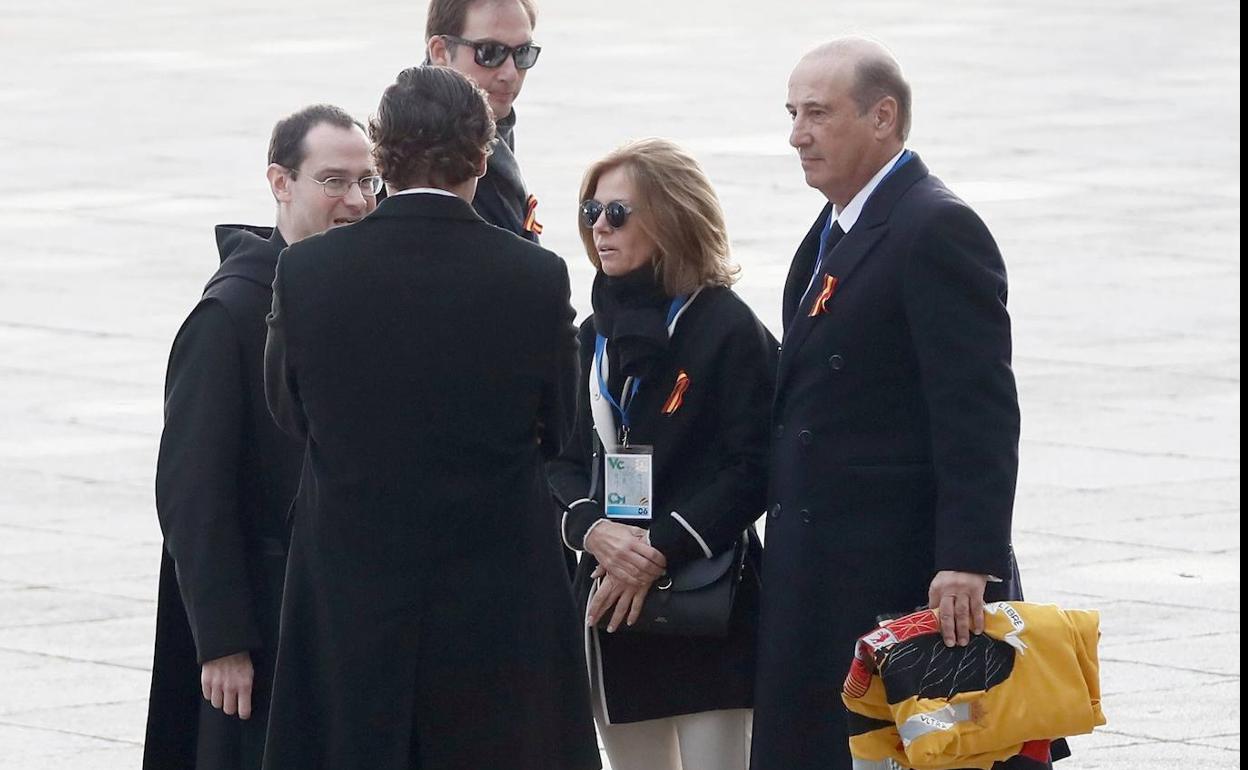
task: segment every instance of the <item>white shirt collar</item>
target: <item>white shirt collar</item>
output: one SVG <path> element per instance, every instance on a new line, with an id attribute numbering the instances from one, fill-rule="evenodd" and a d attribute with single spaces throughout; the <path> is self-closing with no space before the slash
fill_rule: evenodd
<path id="1" fill-rule="evenodd" d="M 885 163 L 870 180 L 851 200 L 843 210 L 838 210 L 834 203 L 832 213 L 833 221 L 840 224 L 842 230 L 847 234 L 861 214 L 866 202 L 884 178 L 894 167 L 905 151 L 905 147 Z"/>
<path id="2" fill-rule="evenodd" d="M 459 197 L 453 193 L 439 188 L 423 187 L 405 189 L 392 194 L 393 196 L 409 194 L 425 193 L 434 194 L 452 197 Z"/>

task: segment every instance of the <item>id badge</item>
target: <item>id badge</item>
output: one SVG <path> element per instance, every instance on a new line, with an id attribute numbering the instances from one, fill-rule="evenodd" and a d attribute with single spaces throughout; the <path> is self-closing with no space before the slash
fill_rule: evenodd
<path id="1" fill-rule="evenodd" d="M 653 506 L 652 471 L 653 451 L 651 446 L 630 446 L 616 448 L 605 456 L 605 486 L 606 500 L 605 511 L 607 518 L 615 520 L 651 520 Z"/>

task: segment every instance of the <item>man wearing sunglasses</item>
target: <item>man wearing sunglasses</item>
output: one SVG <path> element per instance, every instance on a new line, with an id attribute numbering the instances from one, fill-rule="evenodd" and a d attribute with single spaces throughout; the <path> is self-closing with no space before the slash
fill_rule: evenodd
<path id="1" fill-rule="evenodd" d="M 277 205 L 276 228 L 224 225 L 215 228 L 222 263 L 174 340 L 167 373 L 164 424 L 156 476 L 157 511 L 164 538 L 151 694 L 143 769 L 258 770 L 261 764 L 286 560 L 286 513 L 299 484 L 304 445 L 281 432 L 266 408 L 263 384 L 263 357 L 277 256 L 288 245 L 329 229 L 357 221 L 374 209 L 380 184 L 363 127 L 341 108 L 318 104 L 295 113 L 275 125 L 269 148 L 268 182 Z"/>
<path id="2" fill-rule="evenodd" d="M 533 43 L 532 35 L 536 20 L 536 8 L 532 0 L 430 0 L 426 30 L 427 62 L 452 68 L 471 79 L 485 91 L 496 121 L 498 136 L 493 145 L 486 175 L 480 179 L 473 206 L 486 221 L 536 242 L 541 229 L 536 219 L 536 198 L 529 195 L 514 154 L 514 130 L 516 118 L 512 105 L 520 93 L 528 70 L 536 64 L 541 48 Z"/>

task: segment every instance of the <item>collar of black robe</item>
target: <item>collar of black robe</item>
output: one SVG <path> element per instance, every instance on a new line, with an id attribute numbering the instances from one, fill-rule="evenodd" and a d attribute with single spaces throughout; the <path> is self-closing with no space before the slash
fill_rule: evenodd
<path id="1" fill-rule="evenodd" d="M 652 265 L 648 264 L 623 276 L 610 277 L 600 270 L 595 277 L 592 292 L 595 331 L 611 342 L 607 351 L 611 359 L 611 379 L 633 377 L 644 379 L 667 349 L 669 341 L 667 316 L 672 300 L 664 291 Z"/>
<path id="2" fill-rule="evenodd" d="M 277 228 L 246 225 L 226 224 L 214 227 L 221 265 L 205 287 L 205 291 L 215 284 L 228 278 L 240 278 L 270 289 L 274 280 L 278 256 L 287 244 Z"/>

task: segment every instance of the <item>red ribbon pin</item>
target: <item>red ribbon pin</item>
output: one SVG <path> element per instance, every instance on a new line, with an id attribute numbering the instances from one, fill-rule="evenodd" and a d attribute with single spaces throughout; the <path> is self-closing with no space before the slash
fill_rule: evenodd
<path id="1" fill-rule="evenodd" d="M 683 402 L 683 397 L 690 384 L 690 378 L 683 369 L 678 373 L 673 390 L 664 404 L 661 414 L 668 415 L 674 414 L 679 409 Z"/>
<path id="2" fill-rule="evenodd" d="M 838 282 L 838 278 L 825 273 L 822 288 L 819 294 L 815 299 L 808 316 L 813 317 L 827 313 L 827 304 L 835 292 Z"/>
<path id="3" fill-rule="evenodd" d="M 536 196 L 530 194 L 526 202 L 526 214 L 523 225 L 523 230 L 539 235 L 542 233 L 543 227 L 536 219 L 536 210 L 538 203 Z"/>

